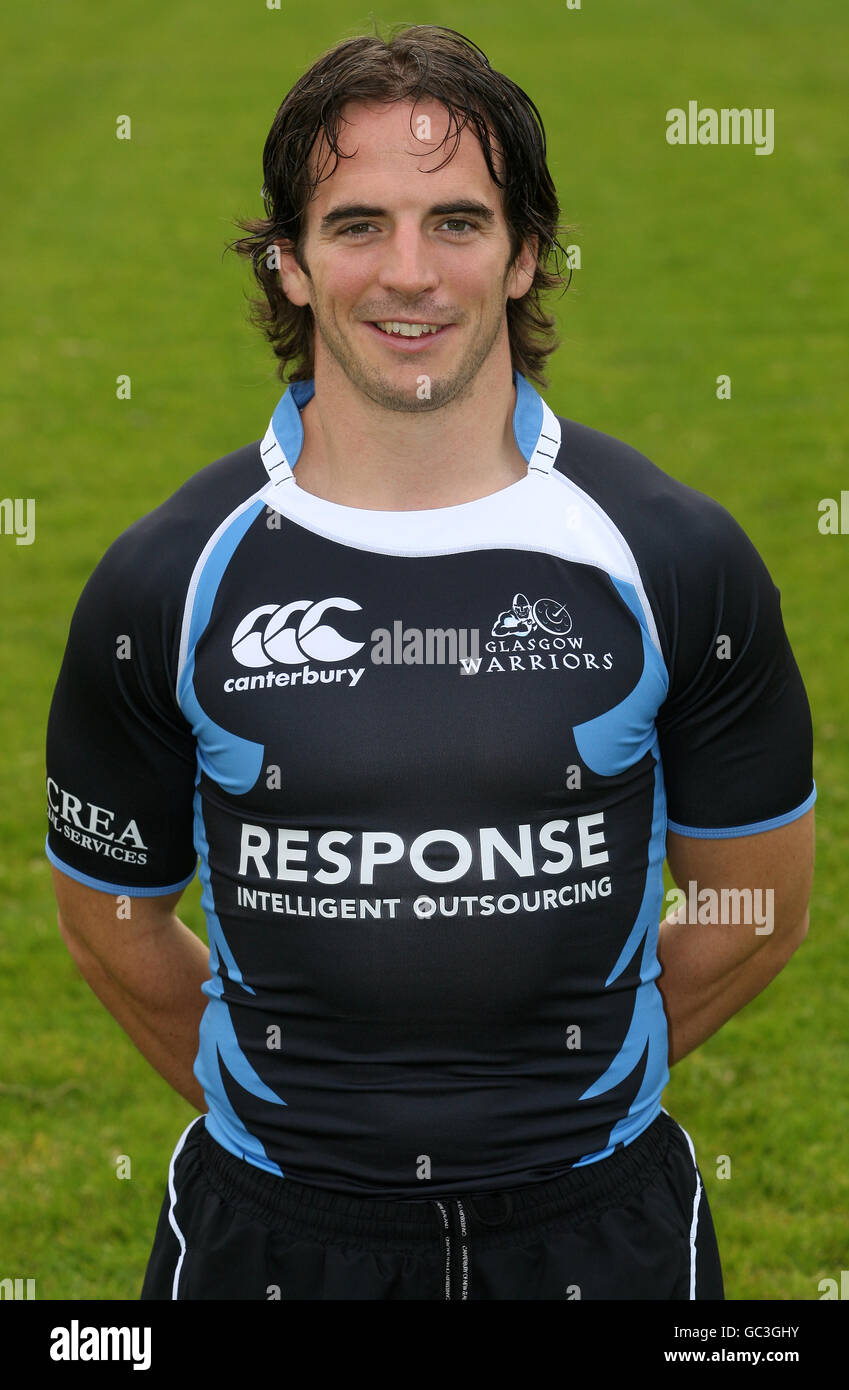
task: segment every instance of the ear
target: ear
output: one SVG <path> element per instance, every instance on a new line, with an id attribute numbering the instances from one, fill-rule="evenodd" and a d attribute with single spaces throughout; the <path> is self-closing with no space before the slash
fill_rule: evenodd
<path id="1" fill-rule="evenodd" d="M 509 269 L 506 284 L 507 297 L 517 299 L 524 296 L 531 288 L 537 267 L 538 243 L 538 238 L 534 236 L 524 243 Z"/>
<path id="2" fill-rule="evenodd" d="M 283 292 L 292 304 L 302 307 L 311 303 L 311 280 L 296 260 L 294 243 L 290 241 L 278 241 L 271 244 L 273 249 Z"/>

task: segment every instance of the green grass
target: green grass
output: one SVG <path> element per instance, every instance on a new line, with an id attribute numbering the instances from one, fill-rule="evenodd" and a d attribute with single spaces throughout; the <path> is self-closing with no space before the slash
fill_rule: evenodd
<path id="1" fill-rule="evenodd" d="M 578 224 L 583 264 L 557 308 L 562 340 L 547 397 L 557 411 L 634 443 L 671 474 L 721 500 L 755 540 L 782 592 L 786 624 L 810 693 L 817 738 L 818 866 L 809 939 L 769 990 L 676 1069 L 664 1102 L 693 1136 L 713 1208 L 731 1299 L 817 1299 L 819 1279 L 839 1276 L 849 1249 L 847 1010 L 849 1003 L 849 738 L 846 727 L 849 537 L 819 535 L 817 501 L 849 486 L 846 446 L 846 291 L 845 9 L 843 0 L 748 0 L 586 3 L 580 12 L 534 0 L 517 11 L 503 2 L 408 6 L 393 0 L 375 11 L 381 21 L 442 22 L 469 34 L 536 99 L 547 124 L 551 165 L 567 219 Z M 261 435 L 281 390 L 263 342 L 245 321 L 246 268 L 223 250 L 236 216 L 258 212 L 264 135 L 288 86 L 319 51 L 366 24 L 369 16 L 335 0 L 304 9 L 156 0 L 125 8 L 50 0 L 36 7 L 6 7 L 0 33 L 10 75 L 0 94 L 6 144 L 0 438 L 4 496 L 36 498 L 36 543 L 26 548 L 0 535 L 0 729 L 4 751 L 0 821 L 0 1276 L 36 1277 L 38 1298 L 136 1298 L 174 1144 L 192 1112 L 155 1076 L 78 977 L 58 936 L 43 843 L 43 728 L 71 612 L 81 586 L 112 537 L 207 462 Z M 669 148 L 664 139 L 666 110 L 695 98 L 705 105 L 775 108 L 776 153 L 758 158 L 751 148 Z M 202 931 L 196 885 L 182 915 Z M 115 140 L 115 120 L 131 115 L 133 140 Z M 116 400 L 116 377 L 131 375 L 132 400 Z M 716 400 L 718 374 L 731 374 L 732 399 Z M 130 1156 L 132 1179 L 116 1178 L 116 1156 Z M 716 1177 L 718 1155 L 731 1157 L 731 1179 Z"/>

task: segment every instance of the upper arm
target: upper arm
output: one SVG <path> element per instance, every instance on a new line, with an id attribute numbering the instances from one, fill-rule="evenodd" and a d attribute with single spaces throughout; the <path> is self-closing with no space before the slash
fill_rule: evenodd
<path id="1" fill-rule="evenodd" d="M 658 735 L 667 802 L 667 859 L 676 883 L 693 903 L 701 889 L 734 891 L 767 894 L 776 934 L 804 935 L 814 864 L 814 799 L 811 715 L 803 681 L 784 628 L 779 593 L 755 547 L 732 517 L 716 504 L 700 506 L 688 556 L 675 552 L 675 601 L 667 604 L 676 617 L 668 626 L 669 691 L 658 716 Z"/>
<path id="2" fill-rule="evenodd" d="M 676 555 L 674 620 L 669 626 L 669 689 L 657 721 L 670 828 L 680 836 L 709 839 L 752 838 L 789 824 L 807 812 L 815 798 L 812 771 L 812 724 L 805 687 L 783 624 L 779 593 L 755 547 L 730 515 L 717 505 L 701 509 L 688 556 Z"/>
<path id="3" fill-rule="evenodd" d="M 65 944 L 84 977 L 95 987 L 94 967 L 96 975 L 104 974 L 132 995 L 147 980 L 160 980 L 162 969 L 175 934 L 187 930 L 175 919 L 174 910 L 183 890 L 160 896 L 134 898 L 93 889 L 58 870 L 53 866 L 54 891 L 58 907 L 58 925 Z M 198 950 L 204 945 L 198 940 Z"/>
<path id="4" fill-rule="evenodd" d="M 812 808 L 802 816 L 785 825 L 760 833 L 723 839 L 696 838 L 669 831 L 667 835 L 667 857 L 672 875 L 678 887 L 687 893 L 691 884 L 695 884 L 696 903 L 701 889 L 761 890 L 762 895 L 770 891 L 773 897 L 757 899 L 764 906 L 771 905 L 776 934 L 803 935 L 807 927 L 807 910 L 813 878 L 815 841 L 814 812 Z"/>
<path id="5" fill-rule="evenodd" d="M 184 890 L 180 889 L 169 894 L 137 898 L 95 889 L 69 876 L 52 866 L 54 892 L 58 908 L 59 926 L 66 943 L 72 949 L 81 947 L 103 961 L 110 957 L 120 940 L 130 934 L 136 942 L 152 935 L 171 919 Z"/>
<path id="6" fill-rule="evenodd" d="M 666 797 L 668 862 L 677 886 L 771 891 L 777 929 L 797 930 L 805 923 L 814 862 L 814 831 L 811 715 L 803 681 L 784 628 L 779 592 L 751 541 L 724 508 L 703 502 L 695 513 L 686 553 L 676 539 L 663 611 L 672 615 L 665 627 L 669 689 L 656 721 Z"/>
<path id="7" fill-rule="evenodd" d="M 183 890 L 195 871 L 193 804 L 196 762 L 192 731 L 178 707 L 175 692 L 175 666 L 179 639 L 180 595 L 161 573 L 163 546 L 151 547 L 142 527 L 129 529 L 109 550 L 87 584 L 76 609 L 52 701 L 47 732 L 48 856 L 55 868 L 85 891 L 74 895 L 64 886 L 60 889 L 69 911 L 84 899 L 87 918 L 103 915 L 102 897 L 162 898 Z"/>

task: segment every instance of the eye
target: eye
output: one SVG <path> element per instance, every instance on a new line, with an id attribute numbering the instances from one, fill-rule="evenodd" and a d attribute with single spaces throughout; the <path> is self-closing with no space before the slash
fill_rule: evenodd
<path id="1" fill-rule="evenodd" d="M 440 226 L 448 229 L 451 235 L 464 235 L 466 231 L 474 229 L 474 224 L 465 219 L 459 218 L 448 218 Z"/>
<path id="2" fill-rule="evenodd" d="M 369 231 L 374 229 L 372 224 L 366 222 L 362 222 L 357 224 L 353 224 L 343 229 L 342 235 L 347 236 L 351 236 L 355 238 L 365 235 Z"/>

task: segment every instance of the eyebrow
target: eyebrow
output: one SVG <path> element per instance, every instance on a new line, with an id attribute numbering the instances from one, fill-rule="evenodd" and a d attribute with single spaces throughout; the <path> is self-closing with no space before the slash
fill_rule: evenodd
<path id="1" fill-rule="evenodd" d="M 495 212 L 487 205 L 476 201 L 463 199 L 436 204 L 428 209 L 428 216 L 452 216 L 465 213 L 489 224 L 495 223 Z M 354 203 L 341 205 L 332 209 L 321 218 L 320 230 L 326 230 L 341 221 L 356 219 L 366 219 L 387 216 L 387 209 L 376 206 Z"/>

